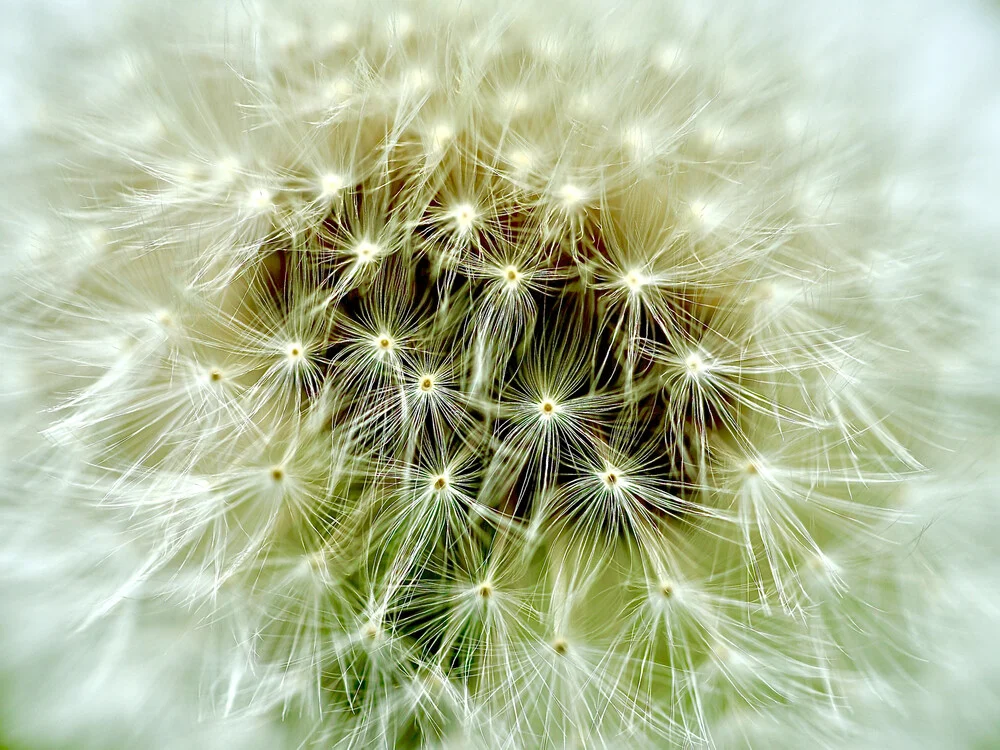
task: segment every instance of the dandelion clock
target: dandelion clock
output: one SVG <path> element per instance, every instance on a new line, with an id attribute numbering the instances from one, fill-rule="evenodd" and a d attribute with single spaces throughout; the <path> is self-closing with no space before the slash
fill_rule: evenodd
<path id="1" fill-rule="evenodd" d="M 997 432 L 989 366 L 996 363 L 987 210 L 968 211 L 970 153 L 981 112 L 956 136 L 959 95 L 920 122 L 913 117 L 973 75 L 922 62 L 912 35 L 937 25 L 946 51 L 968 44 L 969 69 L 989 58 L 989 33 L 969 9 L 855 9 L 864 22 L 780 4 L 297 0 L 293 2 L 182 4 L 89 17 L 70 41 L 22 54 L 25 97 L 8 171 L 4 233 L 4 430 L 0 733 L 12 747 L 526 748 L 987 747 L 996 692 L 984 674 L 996 656 L 967 644 L 990 630 L 992 514 L 986 500 Z M 919 738 L 909 721 L 932 716 Z"/>

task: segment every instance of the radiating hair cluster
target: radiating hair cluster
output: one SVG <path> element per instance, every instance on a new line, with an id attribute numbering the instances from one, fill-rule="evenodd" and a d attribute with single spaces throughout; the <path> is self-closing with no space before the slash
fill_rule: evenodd
<path id="1" fill-rule="evenodd" d="M 49 447 L 33 455 L 41 470 L 61 477 L 64 499 L 141 549 L 136 566 L 83 619 L 112 618 L 126 600 L 173 600 L 222 632 L 204 658 L 201 699 L 214 712 L 301 718 L 321 747 L 726 747 L 751 722 L 848 729 L 852 698 L 919 652 L 910 625 L 926 578 L 909 540 L 908 489 L 925 471 L 935 364 L 920 356 L 933 316 L 918 299 L 930 258 L 900 205 L 892 159 L 841 109 L 830 107 L 774 39 L 742 38 L 737 25 L 685 3 L 633 10 L 411 0 L 397 3 L 275 3 L 223 44 L 140 42 L 112 61 L 80 109 L 46 112 L 50 149 L 64 156 L 66 196 L 28 231 L 15 328 Z"/>

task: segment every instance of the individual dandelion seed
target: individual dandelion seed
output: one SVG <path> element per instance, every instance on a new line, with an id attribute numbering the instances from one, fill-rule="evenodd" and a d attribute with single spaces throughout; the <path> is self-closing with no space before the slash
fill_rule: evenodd
<path id="1" fill-rule="evenodd" d="M 37 459 L 70 486 L 98 495 L 93 522 L 123 529 L 141 557 L 132 574 L 89 617 L 106 618 L 140 593 L 189 606 L 236 641 L 208 662 L 205 693 L 227 715 L 302 717 L 313 744 L 349 747 L 711 747 L 718 729 L 750 713 L 773 718 L 790 709 L 825 737 L 830 708 L 843 706 L 855 685 L 906 669 L 907 643 L 878 664 L 855 632 L 907 579 L 904 555 L 887 555 L 875 591 L 850 591 L 865 563 L 897 545 L 905 485 L 932 463 L 934 422 L 919 404 L 925 318 L 916 314 L 923 277 L 908 271 L 919 223 L 888 221 L 880 172 L 893 173 L 858 117 L 848 117 L 842 139 L 802 133 L 791 150 L 783 112 L 825 106 L 799 60 L 743 34 L 731 8 L 704 22 L 687 2 L 669 3 L 647 19 L 638 6 L 612 22 L 567 2 L 552 8 L 390 0 L 387 4 L 266 7 L 234 47 L 171 42 L 192 55 L 181 71 L 152 43 L 145 86 L 130 76 L 113 101 L 80 118 L 88 153 L 65 142 L 76 190 L 34 245 L 17 308 L 20 352 L 38 382 L 35 420 L 43 434 L 74 451 L 64 467 L 50 452 Z M 833 165 L 839 192 L 820 210 L 801 188 Z M 135 112 L 133 137 L 109 143 L 121 111 Z"/>
<path id="2" fill-rule="evenodd" d="M 343 176 L 334 172 L 329 172 L 322 175 L 319 180 L 320 197 L 331 198 L 337 196 L 347 183 L 347 179 Z"/>

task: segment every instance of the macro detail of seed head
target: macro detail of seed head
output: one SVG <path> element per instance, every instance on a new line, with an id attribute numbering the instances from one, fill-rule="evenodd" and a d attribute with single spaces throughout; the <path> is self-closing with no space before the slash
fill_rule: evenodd
<path id="1" fill-rule="evenodd" d="M 924 522 L 913 498 L 934 479 L 961 421 L 940 407 L 944 364 L 934 351 L 951 308 L 934 290 L 938 253 L 915 203 L 891 199 L 904 171 L 873 123 L 829 102 L 778 34 L 742 35 L 740 22 L 685 1 L 599 12 L 599 3 L 362 2 L 256 3 L 227 18 L 228 36 L 132 39 L 111 78 L 99 67 L 90 93 L 50 104 L 35 133 L 61 164 L 37 216 L 18 218 L 17 292 L 5 310 L 30 406 L 22 420 L 34 439 L 23 460 L 46 516 L 80 518 L 78 533 L 120 566 L 76 571 L 101 579 L 76 619 L 84 631 L 164 607 L 190 635 L 199 715 L 294 724 L 304 746 L 348 748 L 728 747 L 752 725 L 785 722 L 796 742 L 856 732 L 851 709 L 874 683 L 912 672 L 927 643 L 919 622 L 939 580 L 935 561 L 914 544 Z"/>

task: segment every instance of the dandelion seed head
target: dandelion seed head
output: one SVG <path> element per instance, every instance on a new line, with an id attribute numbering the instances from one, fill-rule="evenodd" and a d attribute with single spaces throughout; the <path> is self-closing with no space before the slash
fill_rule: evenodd
<path id="1" fill-rule="evenodd" d="M 348 77 L 340 76 L 334 79 L 325 85 L 323 89 L 323 95 L 327 101 L 335 103 L 340 102 L 353 94 L 355 89 L 353 82 Z"/>
<path id="2" fill-rule="evenodd" d="M 383 636 L 383 631 L 380 625 L 375 622 L 368 622 L 362 626 L 360 635 L 366 642 L 376 643 L 382 640 Z"/>
<path id="3" fill-rule="evenodd" d="M 381 250 L 378 244 L 365 239 L 358 242 L 353 251 L 356 257 L 357 263 L 362 264 L 370 263 L 377 260 L 381 253 Z"/>
<path id="4" fill-rule="evenodd" d="M 373 346 L 378 354 L 387 354 L 393 352 L 396 346 L 396 343 L 393 337 L 387 333 L 380 333 L 372 338 Z"/>
<path id="5" fill-rule="evenodd" d="M 328 198 L 335 196 L 345 187 L 346 182 L 342 176 L 336 173 L 330 173 L 323 175 L 320 179 L 320 185 L 321 195 Z"/>
<path id="6" fill-rule="evenodd" d="M 550 419 L 558 413 L 558 408 L 555 402 L 547 398 L 541 401 L 538 405 L 539 412 L 542 419 Z"/>
<path id="7" fill-rule="evenodd" d="M 657 46 L 654 52 L 653 58 L 656 64 L 663 72 L 670 73 L 674 72 L 680 68 L 684 63 L 684 50 L 680 45 L 670 42 L 666 42 Z"/>
<path id="8" fill-rule="evenodd" d="M 341 20 L 335 23 L 330 27 L 328 34 L 330 41 L 337 45 L 344 44 L 352 39 L 355 32 L 354 27 L 349 22 Z"/>
<path id="9" fill-rule="evenodd" d="M 465 234 L 469 232 L 473 229 L 478 218 L 478 214 L 475 208 L 469 203 L 460 203 L 450 210 L 449 214 L 453 220 L 456 228 L 460 234 Z"/>
<path id="10" fill-rule="evenodd" d="M 158 327 L 168 330 L 174 327 L 176 323 L 175 315 L 170 310 L 164 309 L 158 309 L 153 312 L 152 319 Z"/>
<path id="11" fill-rule="evenodd" d="M 594 113 L 596 105 L 597 96 L 593 91 L 585 90 L 574 95 L 571 101 L 571 110 L 578 116 L 585 117 Z"/>
<path id="12" fill-rule="evenodd" d="M 711 230 L 716 228 L 721 223 L 722 217 L 716 204 L 708 200 L 702 199 L 694 199 L 688 205 L 689 211 L 694 220 L 702 227 L 707 230 Z"/>
<path id="13" fill-rule="evenodd" d="M 699 378 L 705 375 L 708 369 L 708 366 L 704 358 L 698 352 L 693 352 L 686 357 L 684 361 L 685 367 L 692 378 Z"/>
<path id="14" fill-rule="evenodd" d="M 225 185 L 233 181 L 239 173 L 241 166 L 239 160 L 235 157 L 231 156 L 227 156 L 216 163 L 214 167 L 214 178 Z M 270 197 L 265 190 L 258 188 L 248 196 L 248 201 L 270 200 Z M 261 190 L 260 195 L 255 195 L 256 190 Z"/>
<path id="15" fill-rule="evenodd" d="M 650 283 L 650 279 L 645 274 L 638 270 L 630 270 L 623 275 L 622 280 L 624 284 L 628 289 L 631 294 L 637 294 L 641 293 L 642 289 Z"/>
<path id="16" fill-rule="evenodd" d="M 573 183 L 564 183 L 557 191 L 558 198 L 563 208 L 567 210 L 575 210 L 583 205 L 586 199 L 586 193 L 582 188 Z"/>
<path id="17" fill-rule="evenodd" d="M 503 93 L 501 97 L 501 101 L 504 108 L 511 113 L 523 113 L 527 111 L 531 104 L 531 98 L 527 92 L 517 89 L 512 89 Z"/>
<path id="18" fill-rule="evenodd" d="M 627 486 L 628 483 L 622 471 L 614 466 L 609 466 L 602 470 L 598 475 L 606 489 L 610 491 L 620 490 Z"/>
<path id="19" fill-rule="evenodd" d="M 106 624 L 153 601 L 198 617 L 204 712 L 304 724 L 318 744 L 340 747 L 686 747 L 718 744 L 747 711 L 782 727 L 783 711 L 824 738 L 831 706 L 849 729 L 856 685 L 908 670 L 915 605 L 912 566 L 891 550 L 917 550 L 898 519 L 914 511 L 904 489 L 931 465 L 944 431 L 932 428 L 932 387 L 962 355 L 929 348 L 935 317 L 917 302 L 933 276 L 920 211 L 929 194 L 886 156 L 869 112 L 842 101 L 770 26 L 767 46 L 743 33 L 743 10 L 668 3 L 647 18 L 639 6 L 608 16 L 576 7 L 410 0 L 309 7 L 293 0 L 206 47 L 150 40 L 137 64 L 105 76 L 107 87 L 47 153 L 73 176 L 16 227 L 24 282 L 10 326 L 27 393 L 24 422 L 37 432 L 25 497 L 59 496 L 50 515 L 77 512 L 118 540 L 99 550 L 126 582 L 84 616 Z M 898 658 L 876 659 L 858 632 L 899 637 Z"/>
<path id="20" fill-rule="evenodd" d="M 519 148 L 511 151 L 508 157 L 510 163 L 518 173 L 523 173 L 528 171 L 534 166 L 535 158 L 533 154 L 528 150 Z"/>
<path id="21" fill-rule="evenodd" d="M 262 212 L 270 209 L 273 205 L 273 195 L 271 191 L 265 188 L 258 187 L 251 190 L 247 197 L 247 205 L 250 210 L 257 212 Z"/>
<path id="22" fill-rule="evenodd" d="M 622 128 L 621 133 L 621 141 L 633 158 L 642 160 L 650 156 L 654 148 L 654 136 L 647 128 L 640 124 L 633 123 Z"/>
<path id="23" fill-rule="evenodd" d="M 449 146 L 456 134 L 455 128 L 451 123 L 445 122 L 439 122 L 431 127 L 429 134 L 429 142 L 431 151 L 434 153 L 440 152 Z"/>

